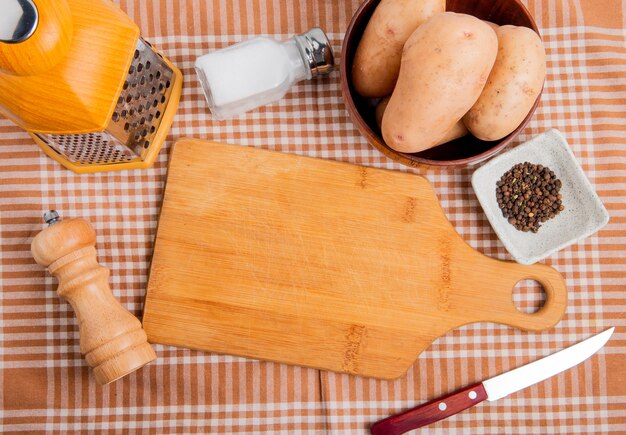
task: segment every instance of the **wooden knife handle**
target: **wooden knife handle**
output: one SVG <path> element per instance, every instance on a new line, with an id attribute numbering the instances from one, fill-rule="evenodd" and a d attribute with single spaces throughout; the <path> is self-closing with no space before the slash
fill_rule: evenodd
<path id="1" fill-rule="evenodd" d="M 377 435 L 399 435 L 414 429 L 419 428 L 451 416 L 471 407 L 487 399 L 487 394 L 482 383 L 477 383 L 440 398 L 436 399 L 397 415 L 389 417 L 374 424 L 371 428 L 372 434 Z"/>

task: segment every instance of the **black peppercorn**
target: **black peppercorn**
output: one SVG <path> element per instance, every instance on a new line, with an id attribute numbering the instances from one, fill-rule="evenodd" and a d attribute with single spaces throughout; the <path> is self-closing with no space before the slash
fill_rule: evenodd
<path id="1" fill-rule="evenodd" d="M 525 162 L 514 166 L 504 174 L 496 184 L 496 199 L 504 217 L 517 229 L 524 232 L 538 232 L 541 224 L 554 217 L 560 212 L 564 210 L 561 194 L 559 193 L 562 183 L 550 168 Z"/>

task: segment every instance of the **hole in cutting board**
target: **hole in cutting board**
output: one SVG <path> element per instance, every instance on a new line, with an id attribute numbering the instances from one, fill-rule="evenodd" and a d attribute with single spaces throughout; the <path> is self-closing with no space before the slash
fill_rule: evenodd
<path id="1" fill-rule="evenodd" d="M 521 312 L 529 314 L 535 313 L 541 309 L 545 303 L 546 297 L 545 291 L 541 284 L 534 280 L 528 279 L 519 281 L 514 287 L 512 297 L 515 307 Z"/>

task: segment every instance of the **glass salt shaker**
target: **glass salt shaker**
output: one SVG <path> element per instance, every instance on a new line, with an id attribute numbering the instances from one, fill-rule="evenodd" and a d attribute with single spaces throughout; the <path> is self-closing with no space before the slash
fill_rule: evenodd
<path id="1" fill-rule="evenodd" d="M 226 119 L 256 108 L 276 101 L 283 97 L 294 84 L 305 79 L 310 79 L 330 73 L 334 66 L 334 57 L 331 45 L 324 31 L 319 28 L 313 28 L 305 33 L 294 36 L 287 41 L 281 42 L 265 37 L 259 37 L 246 41 L 203 55 L 196 60 L 195 67 L 212 114 L 216 119 Z"/>

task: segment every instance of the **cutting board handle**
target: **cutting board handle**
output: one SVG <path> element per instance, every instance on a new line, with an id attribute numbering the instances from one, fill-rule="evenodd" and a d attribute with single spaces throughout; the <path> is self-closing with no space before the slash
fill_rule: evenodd
<path id="1" fill-rule="evenodd" d="M 551 327 L 560 321 L 565 312 L 567 301 L 567 289 L 563 276 L 553 268 L 544 264 L 524 265 L 513 262 L 490 259 L 486 264 L 486 270 L 491 269 L 490 273 L 493 278 L 488 285 L 492 290 L 488 292 L 491 296 L 496 295 L 496 300 L 479 299 L 476 303 L 484 305 L 480 308 L 484 313 L 488 313 L 488 320 L 494 322 L 508 325 L 530 331 L 540 331 Z M 542 286 L 546 294 L 545 303 L 539 310 L 533 313 L 525 313 L 518 310 L 513 302 L 512 293 L 516 284 L 523 280 L 535 280 Z"/>

